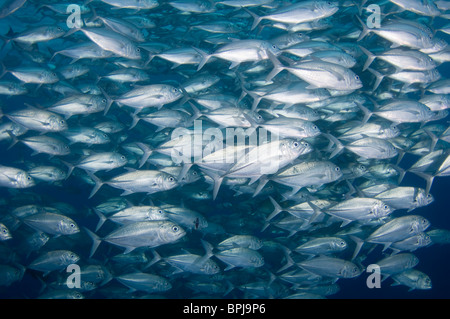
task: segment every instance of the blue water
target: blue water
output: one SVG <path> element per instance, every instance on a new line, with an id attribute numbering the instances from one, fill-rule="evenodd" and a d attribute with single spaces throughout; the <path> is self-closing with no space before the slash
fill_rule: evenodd
<path id="1" fill-rule="evenodd" d="M 72 176 L 58 185 L 41 183 L 29 189 L 19 190 L 0 188 L 0 217 L 5 216 L 14 208 L 26 204 L 38 203 L 44 206 L 57 202 L 63 202 L 72 206 L 77 213 L 73 218 L 79 226 L 94 230 L 97 224 L 98 218 L 91 209 L 109 198 L 119 196 L 122 192 L 105 185 L 97 195 L 88 200 L 93 185 L 89 185 L 76 176 Z M 407 286 L 392 286 L 392 278 L 381 283 L 381 288 L 369 289 L 365 283 L 369 274 L 365 272 L 353 279 L 339 279 L 340 292 L 326 297 L 344 299 L 365 298 L 450 299 L 450 277 L 448 273 L 450 262 L 449 245 L 433 245 L 413 252 L 421 262 L 414 268 L 428 274 L 434 286 L 431 290 L 419 290 L 409 291 Z M 186 206 L 192 209 L 197 209 L 209 220 L 219 219 L 230 234 L 244 233 L 253 235 L 265 240 L 274 240 L 281 232 L 260 232 L 262 222 L 258 214 L 260 209 L 271 211 L 272 207 L 266 197 L 253 199 L 249 196 L 233 197 L 233 192 L 222 185 L 218 198 L 214 201 L 207 201 L 200 203 L 186 201 Z M 413 213 L 429 219 L 431 225 L 430 229 L 438 228 L 450 230 L 449 205 L 450 178 L 436 177 L 430 191 L 436 200 L 428 206 L 416 209 Z M 101 258 L 121 253 L 122 249 L 103 242 L 92 259 L 88 259 L 92 241 L 82 232 L 76 241 L 67 240 L 62 237 L 52 239 L 43 249 L 69 248 L 81 256 L 80 264 L 98 263 L 107 265 L 109 261 Z M 0 298 L 38 298 L 42 292 L 43 283 L 58 277 L 57 273 L 50 274 L 49 279 L 43 277 L 39 272 L 27 270 L 21 280 L 8 287 L 0 287 Z M 27 161 L 42 164 L 49 163 L 49 156 L 45 154 L 31 155 L 32 151 L 20 142 L 8 150 L 9 142 L 0 143 L 0 165 L 26 168 Z M 55 100 L 55 95 L 41 87 L 36 95 L 16 97 L 0 96 L 0 108 L 4 114 L 23 107 L 24 103 L 35 105 L 47 105 Z M 84 293 L 86 298 L 114 298 L 127 297 L 126 288 L 114 280 L 98 290 Z M 189 280 L 190 274 L 172 278 L 173 289 L 165 293 L 158 293 L 154 295 L 170 298 L 192 298 L 192 292 L 185 285 Z M 168 80 L 181 83 L 186 79 L 174 70 L 170 70 L 170 64 L 159 63 L 162 69 L 151 69 L 151 80 L 145 84 L 164 82 Z M 17 29 L 25 28 L 27 16 L 31 11 L 25 7 L 1 22 L 2 27 L 8 24 Z M 155 128 L 142 122 L 131 132 L 126 129 L 121 133 L 129 135 L 127 141 L 139 141 L 154 132 Z M 198 245 L 202 236 L 199 232 L 193 231 L 188 233 L 187 240 L 175 248 L 180 249 L 192 249 L 201 254 L 203 249 Z M 24 59 L 7 51 L 14 50 L 10 45 L 3 48 L 0 57 L 4 65 L 9 68 L 19 65 Z M 173 201 L 181 204 L 179 199 L 184 191 L 180 189 L 150 196 L 157 202 Z M 9 253 L 17 253 L 17 240 L 0 243 L 1 264 L 11 263 L 5 260 Z M 251 282 L 261 279 L 261 272 L 257 276 L 248 271 L 233 270 L 235 275 L 233 279 L 236 283 Z M 282 265 L 282 254 L 265 254 L 267 269 L 273 272 Z M 425 181 L 413 174 L 407 173 L 400 186 L 413 186 L 425 188 Z M 114 115 L 126 125 L 130 123 L 129 111 L 114 104 L 109 112 Z M 364 262 L 364 266 L 380 259 L 382 248 L 380 244 Z M 148 198 L 136 193 L 126 197 L 134 204 L 148 203 Z M 417 161 L 419 157 L 407 154 L 400 164 L 402 168 L 407 168 Z M 450 68 L 446 62 L 438 68 L 443 78 L 449 78 Z M 151 31 L 151 38 L 163 42 L 166 35 L 159 37 L 161 30 L 157 27 Z M 226 298 L 244 298 L 248 297 L 241 291 L 235 288 Z M 89 123 L 90 117 L 75 117 L 68 121 L 70 126 L 78 122 Z M 33 253 L 29 258 L 17 258 L 17 263 L 25 266 L 39 254 Z M 65 48 L 65 39 L 52 40 L 52 48 Z M 157 249 L 160 254 L 165 255 L 181 251 L 168 247 Z M 120 170 L 99 174 L 105 179 L 126 171 Z M 105 235 L 115 227 L 107 222 L 100 234 Z M 114 150 L 116 145 L 90 147 L 96 150 Z M 434 27 L 439 29 L 447 20 L 436 18 Z M 439 32 L 440 37 L 450 43 L 450 36 Z M 39 43 L 38 49 L 45 53 L 46 45 Z M 2 80 L 15 80 L 13 76 L 6 74 Z M 157 15 L 167 13 L 162 9 L 156 9 Z M 208 238 L 216 243 L 221 236 Z M 111 291 L 106 293 L 101 289 L 110 287 Z M 58 274 L 63 277 L 67 274 L 63 270 Z M 37 86 L 29 85 L 31 93 Z M 149 273 L 156 272 L 155 268 L 150 268 Z M 46 17 L 41 23 L 47 19 L 52 22 L 52 17 Z M 57 23 L 64 25 L 62 17 Z M 101 73 L 102 69 L 98 67 L 95 72 Z M 442 123 L 448 126 L 448 122 L 445 118 Z M 220 262 L 221 270 L 226 267 Z M 197 22 L 194 15 L 191 22 Z M 222 297 L 214 294 L 209 297 Z M 171 14 L 180 14 L 174 10 Z M 8 121 L 4 116 L 1 121 Z M 270 31 L 264 34 L 269 37 Z M 108 92 L 114 96 L 116 92 Z M 163 272 L 163 276 L 171 277 Z M 47 66 L 54 67 L 49 62 Z M 190 67 L 180 67 L 185 70 Z M 230 88 L 220 88 L 226 91 Z M 116 295 L 115 289 L 120 289 Z M 148 253 L 150 260 L 152 255 Z"/>

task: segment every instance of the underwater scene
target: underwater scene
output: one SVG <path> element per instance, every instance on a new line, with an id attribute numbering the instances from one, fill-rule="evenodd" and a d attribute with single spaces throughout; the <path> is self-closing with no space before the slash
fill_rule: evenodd
<path id="1" fill-rule="evenodd" d="M 1 0 L 0 7 L 0 299 L 450 299 L 450 181 L 449 76 L 450 46 L 450 1 L 438 0 L 333 0 L 102 0 L 72 1 Z"/>

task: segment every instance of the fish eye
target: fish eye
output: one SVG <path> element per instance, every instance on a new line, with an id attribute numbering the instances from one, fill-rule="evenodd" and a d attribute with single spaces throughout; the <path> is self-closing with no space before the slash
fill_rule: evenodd
<path id="1" fill-rule="evenodd" d="M 357 75 L 356 74 L 355 79 L 359 80 L 359 76 Z"/>
<path id="2" fill-rule="evenodd" d="M 29 177 L 28 175 L 27 180 L 29 180 L 30 182 L 31 178 L 30 175 Z"/>
<path id="3" fill-rule="evenodd" d="M 431 198 L 432 196 L 433 195 L 429 194 L 428 193 L 427 198 Z"/>
<path id="4" fill-rule="evenodd" d="M 388 210 L 389 206 L 388 208 L 388 205 L 385 205 L 384 208 L 386 210 Z"/>
<path id="5" fill-rule="evenodd" d="M 312 128 L 315 130 L 317 130 L 319 128 L 315 125 L 314 124 Z"/>
<path id="6" fill-rule="evenodd" d="M 298 147 L 299 145 L 299 143 L 298 142 L 294 142 L 293 145 L 294 147 Z"/>
<path id="7" fill-rule="evenodd" d="M 106 103 L 106 99 L 102 99 L 102 103 Z"/>
<path id="8" fill-rule="evenodd" d="M 126 159 L 125 156 L 121 156 L 121 159 L 124 160 Z"/>
<path id="9" fill-rule="evenodd" d="M 178 226 L 173 226 L 172 229 L 172 231 L 177 232 L 178 232 L 179 229 Z"/>
<path id="10" fill-rule="evenodd" d="M 75 224 L 71 223 L 70 226 L 71 228 L 75 228 Z"/>
<path id="11" fill-rule="evenodd" d="M 52 76 L 56 77 L 57 76 L 55 72 L 52 72 Z"/>
<path id="12" fill-rule="evenodd" d="M 172 182 L 173 180 L 174 182 L 174 178 L 173 177 L 169 177 L 168 180 Z"/>
<path id="13" fill-rule="evenodd" d="M 139 47 L 138 49 L 137 47 L 136 52 L 140 52 L 141 51 Z"/>
<path id="14" fill-rule="evenodd" d="M 60 27 L 56 28 L 59 30 L 57 31 L 62 31 L 62 28 Z"/>
<path id="15" fill-rule="evenodd" d="M 274 49 L 277 49 L 277 46 L 276 45 L 272 45 L 273 50 Z"/>
<path id="16" fill-rule="evenodd" d="M 195 170 L 192 174 L 192 175 L 197 176 L 197 172 Z"/>
<path id="17" fill-rule="evenodd" d="M 340 171 L 340 168 L 338 167 L 335 168 L 336 171 Z"/>
<path id="18" fill-rule="evenodd" d="M 158 210 L 159 215 L 160 214 L 163 214 L 163 211 L 162 210 Z"/>

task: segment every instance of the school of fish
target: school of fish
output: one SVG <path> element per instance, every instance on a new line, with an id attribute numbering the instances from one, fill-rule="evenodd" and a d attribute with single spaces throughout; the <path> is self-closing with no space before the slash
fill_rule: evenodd
<path id="1" fill-rule="evenodd" d="M 331 297 L 340 291 L 339 283 L 365 274 L 368 256 L 379 266 L 384 290 L 396 285 L 406 286 L 403 297 L 408 298 L 408 289 L 433 289 L 430 276 L 415 268 L 419 262 L 414 252 L 432 245 L 450 243 L 450 231 L 431 224 L 421 208 L 433 203 L 433 179 L 450 176 L 450 131 L 447 118 L 450 101 L 449 61 L 450 7 L 448 0 L 381 0 L 373 1 L 329 0 L 282 1 L 266 0 L 88 0 L 83 3 L 27 0 L 6 0 L 0 6 L 0 111 L 0 298 L 241 298 L 314 299 Z M 422 185 L 407 185 L 405 175 L 419 176 Z"/>

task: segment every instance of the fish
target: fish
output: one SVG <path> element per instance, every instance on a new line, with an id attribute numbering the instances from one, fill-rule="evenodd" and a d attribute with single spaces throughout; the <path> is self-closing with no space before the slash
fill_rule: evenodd
<path id="1" fill-rule="evenodd" d="M 445 218 L 437 218 L 445 204 L 444 187 L 450 173 L 449 143 L 448 15 L 449 5 L 444 1 L 394 0 L 366 2 L 314 0 L 287 2 L 268 0 L 169 0 L 89 0 L 79 4 L 9 0 L 0 5 L 2 56 L 0 67 L 0 287 L 0 298 L 55 299 L 135 298 L 146 299 L 324 299 L 360 297 L 370 279 L 380 275 L 379 297 L 394 293 L 403 298 L 413 298 L 407 289 L 421 289 L 423 296 L 445 297 L 445 291 L 438 289 L 447 279 L 436 274 L 443 264 L 429 262 L 450 243 Z"/>
<path id="2" fill-rule="evenodd" d="M 213 53 L 209 54 L 197 48 L 195 49 L 202 57 L 197 69 L 197 71 L 201 70 L 206 63 L 212 58 L 220 58 L 232 62 L 229 68 L 232 69 L 238 67 L 241 63 L 253 61 L 257 61 L 269 59 L 270 53 L 274 56 L 279 55 L 281 52 L 275 44 L 271 44 L 270 42 L 261 40 L 237 40 L 218 49 Z"/>
<path id="3" fill-rule="evenodd" d="M 163 105 L 171 103 L 176 101 L 183 96 L 183 92 L 179 89 L 171 85 L 161 84 L 153 84 L 155 85 L 150 85 L 139 87 L 124 94 L 118 98 L 114 100 L 117 103 L 131 107 L 135 108 L 138 110 L 148 107 L 156 107 L 160 109 Z"/>
<path id="4" fill-rule="evenodd" d="M 153 248 L 165 244 L 173 242 L 181 238 L 186 234 L 185 230 L 176 224 L 170 221 L 143 221 L 124 225 L 109 234 L 105 237 L 101 238 L 86 228 L 84 229 L 93 240 L 93 244 L 90 255 L 93 256 L 97 249 L 99 244 L 103 241 L 125 248 L 124 254 L 126 254 L 139 247 L 144 247 Z"/>
<path id="5" fill-rule="evenodd" d="M 109 220 L 121 225 L 129 224 L 135 222 L 141 221 L 162 220 L 168 220 L 166 212 L 162 209 L 156 206 L 135 206 L 126 208 L 107 217 L 102 214 L 100 210 L 94 210 L 99 217 L 99 221 L 95 230 L 98 231 L 105 221 Z"/>
<path id="6" fill-rule="evenodd" d="M 321 276 L 329 277 L 337 279 L 342 278 L 353 278 L 358 276 L 362 272 L 356 265 L 351 262 L 344 260 L 332 257 L 323 256 L 319 256 L 312 259 L 301 262 L 296 265 L 308 271 Z"/>
<path id="7" fill-rule="evenodd" d="M 226 271 L 238 267 L 248 268 L 249 267 L 254 268 L 254 267 L 258 268 L 264 265 L 264 258 L 256 251 L 249 248 L 241 247 L 237 247 L 235 248 L 227 249 L 214 254 L 218 259 L 227 264 L 227 267 L 223 270 Z"/>
<path id="8" fill-rule="evenodd" d="M 55 113 L 44 110 L 37 109 L 32 107 L 29 107 L 24 109 L 9 113 L 7 116 L 10 120 L 30 130 L 35 130 L 41 132 L 59 132 L 68 129 L 67 123 L 64 118 Z"/>
<path id="9" fill-rule="evenodd" d="M 22 222 L 36 230 L 41 231 L 47 234 L 52 235 L 72 235 L 78 233 L 80 230 L 77 224 L 70 218 L 61 214 L 52 213 L 48 212 L 42 212 L 44 213 L 39 213 L 28 216 L 22 219 Z"/>
<path id="10" fill-rule="evenodd" d="M 406 286 L 410 288 L 409 290 L 420 289 L 432 289 L 432 284 L 431 279 L 424 273 L 418 270 L 414 269 L 410 269 L 392 276 L 396 284 L 401 284 Z"/>
<path id="11" fill-rule="evenodd" d="M 80 31 L 84 33 L 91 41 L 103 49 L 112 53 L 119 56 L 131 59 L 138 60 L 142 59 L 141 50 L 132 40 L 118 33 L 108 29 L 104 28 L 80 28 L 78 29 L 73 29 L 72 28 L 73 32 Z M 67 36 L 68 34 L 64 35 Z"/>
<path id="12" fill-rule="evenodd" d="M 235 235 L 226 239 L 218 244 L 215 248 L 220 250 L 224 250 L 236 247 L 244 247 L 256 250 L 260 249 L 263 245 L 263 244 L 262 240 L 254 236 L 250 235 Z"/>
<path id="13" fill-rule="evenodd" d="M 138 170 L 121 174 L 104 183 L 93 174 L 89 174 L 94 180 L 96 184 L 91 193 L 90 197 L 94 196 L 101 186 L 105 184 L 124 190 L 122 196 L 138 192 L 144 192 L 149 194 L 170 189 L 177 186 L 177 179 L 173 176 L 164 172 L 153 170 Z"/>
<path id="14" fill-rule="evenodd" d="M 52 271 L 65 269 L 68 265 L 76 263 L 80 258 L 78 255 L 71 251 L 65 250 L 55 250 L 42 253 L 27 266 L 27 268 L 34 270 L 43 272 L 44 276 L 48 275 Z"/>
<path id="15" fill-rule="evenodd" d="M 340 238 L 336 237 L 324 237 L 320 238 L 312 239 L 301 245 L 295 248 L 295 251 L 302 254 L 314 255 L 331 254 L 337 252 L 343 251 L 348 247 L 346 241 Z"/>
<path id="16" fill-rule="evenodd" d="M 0 166 L 0 186 L 4 187 L 13 188 L 26 188 L 34 186 L 35 182 L 33 178 L 25 171 L 21 169 L 13 167 L 4 166 Z"/>
<path id="17" fill-rule="evenodd" d="M 4 224 L 0 223 L 0 240 L 3 241 L 8 240 L 12 238 L 11 234 L 9 230 Z"/>
<path id="18" fill-rule="evenodd" d="M 399 217 L 392 220 L 381 226 L 366 238 L 367 242 L 381 243 L 385 244 L 385 249 L 394 242 L 397 242 L 405 239 L 412 235 L 417 234 L 425 230 L 429 227 L 429 221 L 426 219 L 418 215 L 409 215 L 407 216 Z"/>
<path id="19" fill-rule="evenodd" d="M 67 176 L 66 172 L 58 167 L 54 166 L 38 166 L 28 171 L 31 177 L 37 180 L 41 180 L 47 182 L 51 182 L 51 183 L 60 181 L 64 180 L 68 177 Z"/>
<path id="20" fill-rule="evenodd" d="M 403 253 L 390 256 L 378 261 L 377 264 L 380 268 L 382 275 L 389 276 L 394 274 L 403 272 L 405 270 L 414 268 L 419 262 L 419 259 L 414 255 L 410 253 Z"/>
<path id="21" fill-rule="evenodd" d="M 305 1 L 305 2 L 289 5 L 276 10 L 270 14 L 265 16 L 259 17 L 254 14 L 250 14 L 255 18 L 251 28 L 253 31 L 262 20 L 267 19 L 267 20 L 285 23 L 293 25 L 307 22 L 328 17 L 331 16 L 337 12 L 339 8 L 336 2 L 328 1 Z M 246 12 L 251 13 L 248 9 Z"/>
<path id="22" fill-rule="evenodd" d="M 133 273 L 125 274 L 114 278 L 121 283 L 129 288 L 131 292 L 138 291 L 144 291 L 149 293 L 158 292 L 163 292 L 171 289 L 173 287 L 168 280 L 160 276 L 155 275 L 142 272 L 137 272 Z"/>
<path id="23" fill-rule="evenodd" d="M 176 272 L 187 272 L 195 274 L 206 275 L 212 275 L 217 274 L 220 270 L 220 268 L 215 261 L 209 258 L 212 256 L 211 249 L 208 248 L 204 256 L 188 253 L 183 254 L 179 255 L 172 255 L 164 258 L 160 256 L 154 250 L 153 252 L 155 256 L 149 265 L 152 265 L 160 260 L 163 260 L 169 264 L 177 269 Z"/>

